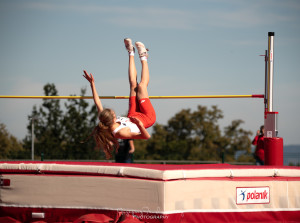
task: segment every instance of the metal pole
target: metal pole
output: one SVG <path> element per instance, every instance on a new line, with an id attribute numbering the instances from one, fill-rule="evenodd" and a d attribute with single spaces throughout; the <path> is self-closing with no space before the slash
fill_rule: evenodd
<path id="1" fill-rule="evenodd" d="M 268 35 L 268 79 L 267 77 L 268 83 L 267 99 L 268 101 L 268 112 L 272 112 L 273 110 L 273 70 L 274 66 L 273 62 L 274 58 L 274 54 L 273 50 L 274 44 L 274 32 L 269 32 Z"/>
<path id="2" fill-rule="evenodd" d="M 270 138 L 276 138 L 278 133 L 277 126 L 277 122 L 278 112 L 274 112 L 273 109 L 273 71 L 274 63 L 273 65 L 274 59 L 274 53 L 273 49 L 274 45 L 274 32 L 269 32 L 268 35 L 268 65 L 267 86 L 267 110 L 265 113 L 265 119 L 264 123 L 265 127 L 265 137 Z"/>
<path id="3" fill-rule="evenodd" d="M 264 97 L 265 110 L 265 114 L 268 110 L 268 50 L 265 50 L 265 56 L 264 54 L 265 60 L 265 90 L 264 94 L 265 98 Z"/>
<path id="4" fill-rule="evenodd" d="M 32 147 L 31 145 L 32 149 L 31 147 L 32 156 L 32 160 L 34 160 L 34 117 L 31 118 L 32 124 Z"/>
<path id="5" fill-rule="evenodd" d="M 274 53 L 273 49 L 274 45 L 274 32 L 269 32 L 268 35 L 268 72 L 267 83 L 268 81 L 267 89 L 268 87 L 267 95 L 268 107 L 267 105 L 268 110 L 265 114 L 265 120 L 264 149 L 264 156 L 265 160 L 264 161 L 265 165 L 274 165 L 283 166 L 283 139 L 277 136 L 278 132 L 277 127 L 277 122 L 278 112 L 273 111 L 273 81 Z"/>

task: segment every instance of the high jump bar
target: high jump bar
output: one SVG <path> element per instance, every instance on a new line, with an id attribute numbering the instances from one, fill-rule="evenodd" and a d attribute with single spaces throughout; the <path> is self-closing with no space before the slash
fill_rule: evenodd
<path id="1" fill-rule="evenodd" d="M 150 99 L 189 99 L 210 98 L 264 98 L 264 94 L 254 94 L 252 95 L 197 95 L 177 96 L 149 96 Z M 93 97 L 91 96 L 24 96 L 4 95 L 0 95 L 0 98 L 21 99 L 93 99 Z M 129 96 L 99 96 L 100 99 L 129 99 Z"/>

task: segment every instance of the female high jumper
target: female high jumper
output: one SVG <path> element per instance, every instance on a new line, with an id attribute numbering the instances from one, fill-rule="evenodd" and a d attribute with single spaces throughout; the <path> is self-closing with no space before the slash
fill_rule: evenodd
<path id="1" fill-rule="evenodd" d="M 97 146 L 104 150 L 107 159 L 110 158 L 115 145 L 118 150 L 118 143 L 117 138 L 122 139 L 149 139 L 150 135 L 146 129 L 153 125 L 156 120 L 156 116 L 155 111 L 149 99 L 147 88 L 149 81 L 149 71 L 147 59 L 148 59 L 148 49 L 146 49 L 143 43 L 139 42 L 135 43 L 140 59 L 142 67 L 140 84 L 137 81 L 137 73 L 134 59 L 135 49 L 130 38 L 125 38 L 124 43 L 129 55 L 129 63 L 128 74 L 130 87 L 129 108 L 127 117 L 116 117 L 115 113 L 112 109 L 106 108 L 104 109 L 95 87 L 94 78 L 92 74 L 88 74 L 84 69 L 84 76 L 89 82 L 91 86 L 94 101 L 96 105 L 100 122 L 95 128 L 92 134 L 94 136 Z"/>

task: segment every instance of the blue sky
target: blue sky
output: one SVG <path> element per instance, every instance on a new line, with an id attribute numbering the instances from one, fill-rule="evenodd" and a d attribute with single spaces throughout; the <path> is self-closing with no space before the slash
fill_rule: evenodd
<path id="1" fill-rule="evenodd" d="M 128 61 L 122 38 L 129 37 L 136 41 L 142 41 L 150 49 L 149 54 L 150 78 L 149 95 L 200 95 L 223 94 L 264 94 L 264 58 L 258 55 L 264 54 L 267 47 L 267 32 L 275 32 L 274 49 L 274 93 L 273 110 L 279 112 L 278 123 L 279 136 L 283 137 L 285 145 L 300 144 L 300 119 L 298 113 L 300 109 L 300 77 L 298 68 L 300 60 L 300 2 L 296 0 L 255 0 L 251 1 L 241 0 L 188 0 L 184 1 L 170 0 L 163 1 L 125 0 L 106 1 L 102 0 L 25 0 L 0 0 L 0 28 L 1 32 L 0 45 L 0 95 L 43 95 L 43 86 L 48 83 L 54 83 L 60 95 L 79 94 L 81 88 L 90 88 L 82 74 L 83 68 L 94 74 L 99 95 L 128 95 L 127 66 Z M 230 124 L 232 120 L 240 119 L 244 121 L 243 128 L 255 132 L 264 121 L 263 112 L 264 108 L 263 99 L 197 99 L 179 100 L 153 100 L 157 115 L 157 123 L 164 124 L 179 110 L 189 108 L 193 110 L 199 105 L 209 106 L 216 105 L 224 112 L 224 117 L 219 123 L 222 128 Z M 5 124 L 10 133 L 22 140 L 27 133 L 28 116 L 31 112 L 33 105 L 41 105 L 43 100 L 0 99 L 0 122 Z M 115 109 L 117 113 L 124 114 L 127 109 L 127 100 L 103 100 L 104 105 Z M 139 60 L 136 56 L 137 69 L 140 70 Z M 90 89 L 86 94 L 91 95 Z"/>

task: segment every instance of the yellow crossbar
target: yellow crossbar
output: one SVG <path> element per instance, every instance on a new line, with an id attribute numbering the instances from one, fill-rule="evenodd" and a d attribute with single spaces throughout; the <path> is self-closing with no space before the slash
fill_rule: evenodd
<path id="1" fill-rule="evenodd" d="M 256 94 L 254 95 L 197 95 L 177 96 L 149 96 L 150 99 L 188 99 L 209 98 L 264 98 L 264 94 Z M 19 99 L 93 99 L 93 97 L 91 96 L 24 96 L 4 95 L 0 95 L 0 98 Z M 130 97 L 128 96 L 99 96 L 100 99 L 127 99 Z"/>

